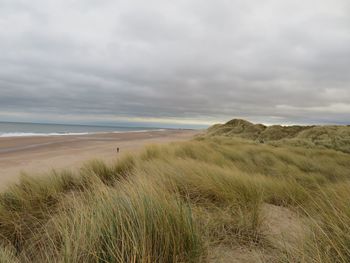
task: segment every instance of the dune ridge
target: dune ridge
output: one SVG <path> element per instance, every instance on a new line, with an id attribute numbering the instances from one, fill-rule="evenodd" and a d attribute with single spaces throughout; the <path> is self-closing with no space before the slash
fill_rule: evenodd
<path id="1" fill-rule="evenodd" d="M 237 137 L 254 140 L 261 142 L 269 142 L 275 145 L 279 144 L 286 145 L 290 145 L 306 147 L 322 147 L 350 153 L 350 126 L 334 125 L 318 125 L 306 126 L 296 125 L 290 126 L 274 125 L 268 126 L 261 124 L 254 124 L 248 121 L 240 119 L 233 119 L 224 124 L 216 124 L 208 128 L 208 136 L 216 136 Z"/>

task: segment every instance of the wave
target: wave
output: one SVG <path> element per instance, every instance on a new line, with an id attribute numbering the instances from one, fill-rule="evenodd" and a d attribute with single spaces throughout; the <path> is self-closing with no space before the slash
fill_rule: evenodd
<path id="1" fill-rule="evenodd" d="M 145 132 L 160 131 L 164 131 L 167 129 L 152 129 L 148 130 L 142 130 L 122 131 L 117 131 L 97 132 L 67 132 L 57 133 L 59 132 L 51 133 L 42 133 L 18 132 L 0 133 L 0 138 L 3 137 L 3 138 L 8 137 L 34 137 L 38 136 L 42 137 L 53 136 L 73 136 L 97 134 L 119 133 L 130 133 Z"/>
<path id="2" fill-rule="evenodd" d="M 84 135 L 91 134 L 86 132 L 78 133 L 35 133 L 17 132 L 13 132 L 11 133 L 0 133 L 0 137 L 24 137 L 41 136 L 58 136 L 75 135 Z"/>

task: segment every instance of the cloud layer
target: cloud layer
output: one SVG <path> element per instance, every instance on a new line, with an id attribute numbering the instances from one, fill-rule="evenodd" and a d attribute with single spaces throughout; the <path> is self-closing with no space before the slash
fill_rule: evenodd
<path id="1" fill-rule="evenodd" d="M 31 0 L 0 0 L 0 119 L 11 119 L 42 120 L 46 119 L 104 121 L 132 120 L 207 123 L 239 117 L 267 123 L 346 123 L 350 121 L 350 2 L 346 0 L 269 0 L 265 1 L 225 0 L 132 1 L 124 0 Z"/>

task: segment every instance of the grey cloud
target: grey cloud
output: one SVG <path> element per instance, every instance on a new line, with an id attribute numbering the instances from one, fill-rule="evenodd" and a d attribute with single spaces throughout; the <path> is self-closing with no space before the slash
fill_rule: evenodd
<path id="1" fill-rule="evenodd" d="M 73 114 L 77 116 L 94 115 L 97 122 L 99 116 L 159 118 L 164 119 L 222 120 L 234 117 L 241 117 L 264 122 L 349 122 L 350 88 L 350 6 L 347 0 L 267 1 L 220 0 L 216 1 L 190 0 L 168 1 L 84 0 L 42 1 L 0 0 L 0 113 L 31 112 L 39 117 L 42 112 L 60 115 Z"/>

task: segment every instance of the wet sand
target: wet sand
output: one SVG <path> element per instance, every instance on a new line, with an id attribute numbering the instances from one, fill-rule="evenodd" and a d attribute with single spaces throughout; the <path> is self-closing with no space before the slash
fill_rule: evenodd
<path id="1" fill-rule="evenodd" d="M 12 182 L 18 179 L 21 172 L 25 172 L 33 176 L 42 174 L 52 169 L 77 169 L 85 162 L 91 159 L 102 159 L 108 162 L 115 160 L 119 156 L 126 152 L 136 152 L 146 145 L 153 143 L 165 143 L 175 141 L 187 140 L 200 132 L 189 130 L 165 130 L 163 131 L 134 132 L 97 134 L 85 135 L 76 135 L 40 137 L 18 137 L 0 138 L 0 189 Z M 120 153 L 115 152 L 118 146 L 120 149 Z"/>

